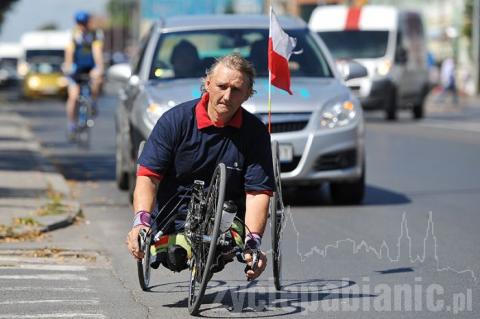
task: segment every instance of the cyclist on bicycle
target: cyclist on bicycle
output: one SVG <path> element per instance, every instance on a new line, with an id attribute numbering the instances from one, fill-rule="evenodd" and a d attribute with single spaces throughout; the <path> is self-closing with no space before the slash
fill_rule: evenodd
<path id="1" fill-rule="evenodd" d="M 67 118 L 68 122 L 67 127 L 69 138 L 73 138 L 76 130 L 76 118 L 77 116 L 76 103 L 80 93 L 80 87 L 78 81 L 79 76 L 83 74 L 88 74 L 91 81 L 92 106 L 94 115 L 97 110 L 96 101 L 99 94 L 102 82 L 103 70 L 103 33 L 99 30 L 95 30 L 91 27 L 90 14 L 84 11 L 78 11 L 75 15 L 75 19 L 76 25 L 72 34 L 72 40 L 65 50 L 65 57 L 64 72 L 70 76 L 70 84 L 68 88 L 68 98 L 66 104 Z"/>
<path id="2" fill-rule="evenodd" d="M 135 215 L 133 227 L 128 234 L 126 242 L 129 250 L 138 260 L 144 257 L 138 246 L 138 236 L 140 229 L 149 227 L 154 217 L 173 195 L 180 189 L 190 187 L 196 179 L 209 182 L 217 163 L 224 163 L 227 168 L 227 183 L 225 201 L 233 201 L 237 207 L 237 214 L 245 223 L 246 229 L 244 249 L 247 265 L 252 266 L 252 250 L 259 251 L 259 261 L 256 269 L 247 271 L 246 276 L 249 280 L 257 278 L 266 268 L 266 254 L 260 251 L 261 241 L 268 217 L 269 197 L 273 195 L 274 181 L 270 137 L 265 125 L 256 117 L 241 107 L 243 102 L 253 95 L 254 71 L 252 64 L 238 54 L 234 54 L 219 58 L 207 72 L 203 81 L 201 98 L 180 104 L 163 114 L 155 126 L 140 156 L 133 202 Z M 186 258 L 188 248 L 179 244 L 169 251 L 177 255 L 170 259 Z M 182 217 L 172 228 L 172 233 L 181 233 Z M 178 208 L 179 212 L 186 214 L 186 204 Z M 186 260 L 181 263 L 186 269 Z M 182 267 L 172 270 L 181 271 Z"/>

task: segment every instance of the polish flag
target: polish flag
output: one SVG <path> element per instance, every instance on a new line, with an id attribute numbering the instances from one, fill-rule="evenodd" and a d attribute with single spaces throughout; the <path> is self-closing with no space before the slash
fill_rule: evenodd
<path id="1" fill-rule="evenodd" d="M 286 91 L 291 95 L 292 95 L 290 88 L 290 72 L 288 64 L 288 61 L 296 44 L 296 39 L 288 36 L 282 29 L 272 7 L 270 7 L 270 26 L 269 35 L 268 58 L 268 65 L 271 77 L 271 84 Z"/>

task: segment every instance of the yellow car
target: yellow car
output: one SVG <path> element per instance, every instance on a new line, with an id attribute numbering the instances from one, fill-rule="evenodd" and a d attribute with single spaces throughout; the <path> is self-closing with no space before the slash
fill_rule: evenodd
<path id="1" fill-rule="evenodd" d="M 60 64 L 56 64 L 47 62 L 34 62 L 29 64 L 29 70 L 23 81 L 23 93 L 25 98 L 36 98 L 45 96 L 66 97 L 67 94 L 68 80 L 62 73 Z"/>

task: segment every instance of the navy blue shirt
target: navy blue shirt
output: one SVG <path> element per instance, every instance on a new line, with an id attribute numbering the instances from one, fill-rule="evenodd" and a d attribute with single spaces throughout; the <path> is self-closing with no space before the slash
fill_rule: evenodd
<path id="1" fill-rule="evenodd" d="M 208 95 L 204 94 L 203 98 L 186 102 L 176 106 L 163 114 L 156 124 L 149 138 L 146 143 L 138 162 L 143 167 L 161 176 L 158 192 L 154 216 L 177 191 L 191 186 L 195 180 L 203 180 L 208 187 L 214 170 L 218 163 L 224 163 L 227 168 L 227 183 L 225 200 L 234 200 L 239 208 L 238 216 L 244 218 L 246 193 L 253 192 L 271 193 L 274 188 L 274 183 L 270 137 L 265 125 L 256 117 L 241 107 L 234 116 L 238 125 L 227 125 L 223 127 L 217 127 L 213 125 L 206 126 L 202 121 L 202 116 L 206 118 L 206 106 L 208 102 Z M 170 206 L 174 206 L 177 201 L 173 200 Z M 181 211 L 185 212 L 186 204 Z"/>

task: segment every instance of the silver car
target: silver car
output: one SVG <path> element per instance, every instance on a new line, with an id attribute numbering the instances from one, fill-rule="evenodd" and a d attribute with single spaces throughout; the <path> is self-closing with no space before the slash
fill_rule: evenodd
<path id="1" fill-rule="evenodd" d="M 201 97 L 200 80 L 216 58 L 236 51 L 253 63 L 257 72 L 255 86 L 256 94 L 242 106 L 267 123 L 268 78 L 267 55 L 269 24 L 268 16 L 213 15 L 201 16 L 176 17 L 155 23 L 139 45 L 139 52 L 130 65 L 116 65 L 109 70 L 109 79 L 124 81 L 119 91 L 120 101 L 116 114 L 117 168 L 117 184 L 121 189 L 133 188 L 138 147 L 140 142 L 148 137 L 157 120 L 165 111 L 181 102 Z M 292 55 L 289 62 L 293 95 L 272 87 L 272 138 L 280 143 L 282 179 L 285 185 L 315 187 L 329 181 L 333 203 L 354 204 L 362 201 L 365 187 L 365 164 L 363 112 L 357 99 L 344 84 L 343 80 L 366 75 L 366 70 L 356 63 L 345 63 L 340 76 L 325 46 L 318 36 L 309 30 L 304 22 L 299 19 L 280 17 L 280 23 L 286 32 L 297 39 L 296 53 Z"/>

